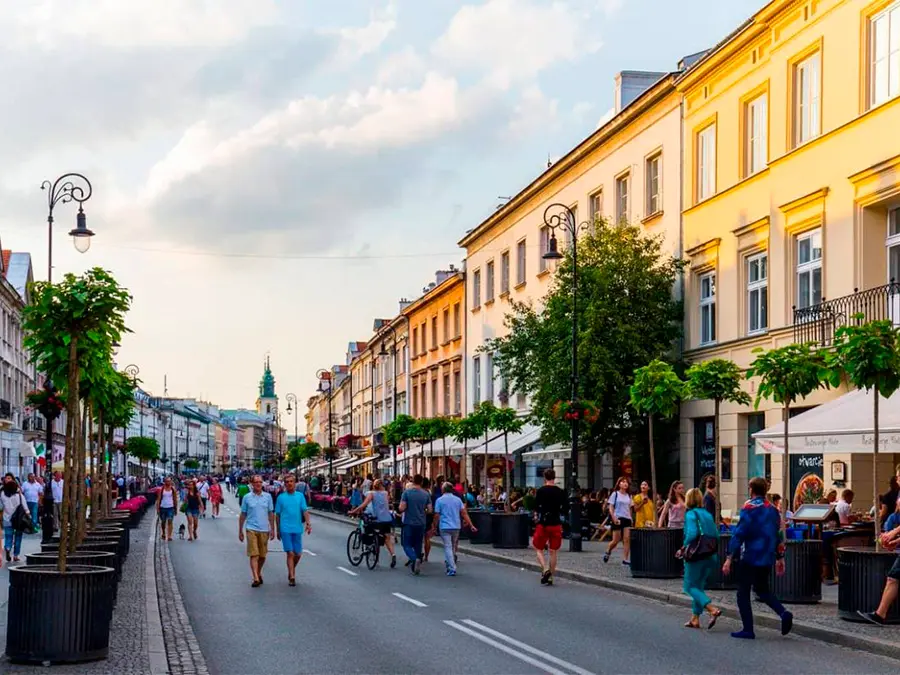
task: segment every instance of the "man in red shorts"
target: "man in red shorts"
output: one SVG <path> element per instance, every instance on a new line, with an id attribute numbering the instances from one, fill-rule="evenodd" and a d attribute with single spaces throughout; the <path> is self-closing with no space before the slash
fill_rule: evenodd
<path id="1" fill-rule="evenodd" d="M 544 485 L 537 490 L 534 513 L 537 524 L 533 540 L 533 545 L 536 551 L 537 559 L 542 569 L 541 584 L 552 585 L 557 563 L 557 552 L 561 546 L 562 540 L 562 517 L 567 505 L 566 496 L 563 490 L 555 485 L 555 471 L 549 468 L 544 471 Z M 549 546 L 549 568 L 546 564 L 543 550 Z"/>

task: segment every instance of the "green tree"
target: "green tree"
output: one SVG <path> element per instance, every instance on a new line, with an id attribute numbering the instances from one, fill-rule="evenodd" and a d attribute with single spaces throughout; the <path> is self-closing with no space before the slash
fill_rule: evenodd
<path id="1" fill-rule="evenodd" d="M 716 454 L 715 474 L 717 483 L 716 498 L 716 518 L 718 523 L 720 512 L 720 500 L 718 495 L 721 490 L 721 455 L 720 432 L 720 408 L 723 401 L 749 406 L 751 398 L 741 387 L 742 371 L 734 362 L 723 359 L 712 359 L 694 364 L 686 372 L 688 389 L 692 397 L 698 399 L 711 399 L 714 403 L 714 434 Z"/>
<path id="2" fill-rule="evenodd" d="M 648 236 L 639 227 L 598 225 L 579 237 L 577 281 L 577 343 L 579 359 L 579 387 L 576 399 L 594 401 L 601 413 L 595 422 L 580 424 L 580 445 L 592 453 L 623 446 L 633 439 L 638 417 L 630 406 L 630 387 L 634 370 L 669 352 L 681 333 L 682 315 L 681 303 L 673 299 L 672 289 L 684 264 L 664 254 L 661 238 Z M 514 302 L 504 320 L 506 336 L 488 341 L 483 351 L 494 354 L 495 364 L 512 391 L 528 394 L 532 400 L 532 414 L 547 444 L 570 441 L 570 424 L 551 413 L 556 402 L 571 399 L 572 300 L 573 266 L 570 247 L 556 272 L 540 307 Z"/>
<path id="3" fill-rule="evenodd" d="M 428 478 L 433 478 L 432 466 L 433 458 L 433 444 L 437 437 L 438 430 L 435 423 L 437 418 L 422 418 L 415 421 L 410 429 L 410 433 L 413 440 L 422 446 L 422 453 L 424 458 L 424 444 L 429 443 L 429 452 L 427 470 Z"/>
<path id="4" fill-rule="evenodd" d="M 468 471 L 467 461 L 468 459 L 468 442 L 480 438 L 483 433 L 482 423 L 483 418 L 470 415 L 456 420 L 453 425 L 450 435 L 458 442 L 463 444 L 463 449 L 462 462 L 460 467 L 461 479 L 463 483 L 467 486 L 469 481 L 466 478 Z"/>
<path id="5" fill-rule="evenodd" d="M 476 405 L 474 411 L 470 416 L 475 420 L 475 423 L 481 431 L 484 437 L 483 477 L 484 479 L 482 485 L 486 487 L 488 483 L 488 453 L 489 435 L 491 431 L 496 430 L 495 423 L 495 417 L 497 409 L 492 401 L 483 401 Z"/>
<path id="6" fill-rule="evenodd" d="M 506 506 L 508 510 L 512 490 L 512 486 L 510 481 L 508 439 L 509 433 L 519 433 L 525 424 L 525 420 L 519 417 L 514 409 L 506 407 L 493 408 L 490 424 L 491 428 L 502 433 L 504 438 L 504 460 L 505 478 Z"/>
<path id="7" fill-rule="evenodd" d="M 146 466 L 150 462 L 158 460 L 160 455 L 160 447 L 158 442 L 152 438 L 141 436 L 136 436 L 127 438 L 125 445 L 126 452 L 136 458 Z M 188 465 L 186 460 L 185 465 Z"/>
<path id="8" fill-rule="evenodd" d="M 865 315 L 859 314 L 854 317 L 859 324 L 840 327 L 835 331 L 833 363 L 857 389 L 873 390 L 873 501 L 875 512 L 875 540 L 880 547 L 880 506 L 878 496 L 878 456 L 880 440 L 879 419 L 879 397 L 889 398 L 900 386 L 900 332 L 889 319 L 862 323 Z"/>
<path id="9" fill-rule="evenodd" d="M 442 471 L 442 475 L 447 479 L 448 458 L 447 451 L 447 438 L 453 430 L 453 419 L 445 416 L 433 418 L 432 425 L 432 429 L 436 439 L 441 439 L 443 448 Z"/>
<path id="10" fill-rule="evenodd" d="M 656 476 L 657 478 L 653 418 L 669 418 L 676 414 L 686 391 L 686 385 L 678 376 L 671 365 L 659 359 L 655 359 L 645 366 L 637 369 L 634 374 L 634 382 L 630 389 L 630 402 L 633 408 L 641 414 L 646 414 L 648 418 L 649 447 L 651 468 L 651 495 L 657 495 Z"/>
<path id="11" fill-rule="evenodd" d="M 385 442 L 392 447 L 393 453 L 394 465 L 392 469 L 396 468 L 396 448 L 401 445 L 404 447 L 404 457 L 408 457 L 409 447 L 409 442 L 413 437 L 412 433 L 416 420 L 409 415 L 402 414 L 383 427 L 382 431 L 384 435 Z"/>
<path id="12" fill-rule="evenodd" d="M 784 495 L 782 502 L 782 514 L 786 513 L 788 505 L 791 501 L 789 475 L 789 432 L 790 406 L 798 400 L 804 398 L 823 386 L 828 386 L 835 376 L 823 352 L 813 350 L 809 344 L 790 344 L 783 347 L 764 351 L 761 347 L 754 350 L 757 355 L 745 375 L 747 379 L 758 377 L 759 383 L 754 404 L 757 409 L 762 399 L 769 399 L 782 405 L 782 413 L 784 425 L 784 452 L 782 466 L 782 475 Z"/>

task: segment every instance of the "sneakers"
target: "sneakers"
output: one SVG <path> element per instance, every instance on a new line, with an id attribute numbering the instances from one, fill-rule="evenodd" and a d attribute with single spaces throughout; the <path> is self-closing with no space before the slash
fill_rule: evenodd
<path id="1" fill-rule="evenodd" d="M 396 556 L 392 556 L 390 566 L 392 569 L 395 568 L 397 563 Z"/>
<path id="2" fill-rule="evenodd" d="M 631 563 L 627 560 L 623 560 L 622 563 L 623 566 L 626 566 L 630 567 Z"/>
<path id="3" fill-rule="evenodd" d="M 881 616 L 874 612 L 864 612 L 858 609 L 857 613 L 860 617 L 873 624 L 879 626 L 885 626 L 885 620 Z"/>
<path id="4" fill-rule="evenodd" d="M 413 562 L 412 569 L 412 573 L 417 576 L 420 575 L 420 569 L 421 565 L 419 561 L 417 560 Z"/>
<path id="5" fill-rule="evenodd" d="M 457 573 L 455 569 L 448 569 L 446 573 L 446 576 L 451 577 L 455 577 Z"/>
<path id="6" fill-rule="evenodd" d="M 603 561 L 604 563 L 608 563 L 610 558 L 610 554 L 608 552 L 603 555 Z"/>
<path id="7" fill-rule="evenodd" d="M 552 583 L 551 571 L 549 569 L 543 571 L 539 582 L 543 585 L 547 585 Z"/>
<path id="8" fill-rule="evenodd" d="M 789 611 L 785 611 L 781 618 L 782 620 L 781 633 L 784 637 L 789 634 L 792 628 L 793 620 L 793 614 Z"/>
<path id="9" fill-rule="evenodd" d="M 755 639 L 755 634 L 752 632 L 741 630 L 742 631 L 733 632 L 729 635 L 734 638 L 743 639 L 747 639 L 751 640 Z"/>

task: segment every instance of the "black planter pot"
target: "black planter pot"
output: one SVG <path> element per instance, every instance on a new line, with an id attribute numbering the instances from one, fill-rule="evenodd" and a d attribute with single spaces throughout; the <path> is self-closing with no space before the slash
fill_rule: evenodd
<path id="1" fill-rule="evenodd" d="M 86 531 L 83 543 L 94 542 L 114 543 L 117 548 L 116 552 L 123 561 L 127 556 L 128 545 L 123 538 L 114 534 Z M 58 545 L 60 540 L 57 534 L 51 539 L 51 543 Z"/>
<path id="2" fill-rule="evenodd" d="M 782 602 L 790 604 L 814 604 L 821 601 L 822 593 L 822 540 L 788 540 L 786 544 L 785 559 L 785 574 L 779 577 L 773 570 L 770 579 L 770 588 Z"/>
<path id="3" fill-rule="evenodd" d="M 675 556 L 676 551 L 683 546 L 683 532 L 681 528 L 673 529 L 631 528 L 631 575 L 636 578 L 678 578 L 683 576 L 683 561 Z"/>
<path id="4" fill-rule="evenodd" d="M 838 616 L 843 619 L 858 622 L 864 621 L 857 613 L 858 609 L 865 612 L 873 611 L 878 607 L 885 583 L 887 573 L 897 558 L 897 553 L 888 551 L 876 551 L 874 547 L 843 547 L 838 549 L 839 584 L 838 591 Z M 886 619 L 887 623 L 900 624 L 900 597 L 890 607 Z"/>
<path id="5" fill-rule="evenodd" d="M 728 553 L 728 549 L 731 539 L 731 533 L 722 533 L 719 538 L 718 559 L 718 564 L 708 579 L 707 588 L 718 590 L 735 590 L 738 584 L 735 574 L 735 570 L 733 570 L 726 576 L 722 576 L 721 566 L 724 562 Z"/>
<path id="6" fill-rule="evenodd" d="M 109 516 L 103 516 L 100 518 L 100 522 L 105 523 L 115 523 L 132 528 L 136 527 L 140 520 L 140 515 L 135 512 L 137 516 L 135 520 L 132 513 L 124 510 L 114 510 Z"/>
<path id="7" fill-rule="evenodd" d="M 518 549 L 527 548 L 529 544 L 530 526 L 531 519 L 530 514 L 522 513 L 493 512 L 490 517 L 493 548 L 503 549 Z"/>
<path id="8" fill-rule="evenodd" d="M 472 544 L 489 544 L 493 542 L 491 512 L 482 510 L 471 510 L 469 514 L 473 524 L 477 528 L 477 532 L 471 532 L 470 540 Z"/>
<path id="9" fill-rule="evenodd" d="M 122 567 L 124 559 L 119 553 L 119 547 L 117 542 L 111 541 L 95 541 L 84 541 L 81 545 L 77 547 L 75 553 L 94 551 L 98 551 L 110 553 L 114 555 L 114 566 L 117 581 L 121 579 Z M 41 552 L 46 552 L 58 555 L 59 542 L 41 543 Z"/>
<path id="10" fill-rule="evenodd" d="M 75 663 L 105 658 L 108 654 L 110 626 L 113 602 L 112 593 L 114 570 L 106 567 L 82 565 L 71 565 L 65 574 L 60 574 L 54 565 L 26 565 L 10 568 L 6 653 L 10 661 L 30 663 Z"/>
<path id="11" fill-rule="evenodd" d="M 102 551 L 78 551 L 67 556 L 67 566 L 80 565 L 107 567 L 115 569 L 116 559 L 115 554 Z M 42 565 L 57 566 L 58 551 L 25 554 L 26 565 Z M 115 603 L 117 597 L 118 579 L 114 574 L 113 579 L 113 602 Z"/>
<path id="12" fill-rule="evenodd" d="M 130 551 L 130 532 L 129 528 L 116 524 L 101 523 L 95 528 L 88 529 L 88 533 L 93 533 L 102 535 L 115 536 L 124 540 L 125 550 L 126 556 Z"/>

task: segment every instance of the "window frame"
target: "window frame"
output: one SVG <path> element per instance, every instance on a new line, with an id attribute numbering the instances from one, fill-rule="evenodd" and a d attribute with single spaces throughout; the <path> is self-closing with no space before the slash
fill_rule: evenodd
<path id="1" fill-rule="evenodd" d="M 472 309 L 477 311 L 481 306 L 481 269 L 474 269 L 472 275 Z"/>
<path id="2" fill-rule="evenodd" d="M 439 344 L 439 339 L 438 318 L 437 313 L 431 317 L 431 332 L 432 342 L 431 349 L 434 350 L 438 348 Z"/>
<path id="3" fill-rule="evenodd" d="M 790 141 L 790 148 L 796 149 L 822 136 L 823 56 L 821 40 L 790 61 L 790 93 L 791 99 L 790 122 L 791 126 Z M 812 97 L 811 103 L 815 101 L 815 129 L 810 131 L 808 136 L 803 135 L 804 116 L 802 97 L 804 92 L 802 88 L 803 70 L 805 65 L 816 62 L 816 78 L 815 87 L 810 87 L 809 91 Z"/>
<path id="4" fill-rule="evenodd" d="M 696 132 L 695 149 L 696 162 L 695 181 L 695 193 L 697 204 L 716 195 L 717 191 L 717 121 L 713 120 L 703 126 Z M 711 152 L 705 152 L 706 148 L 711 148 Z"/>
<path id="5" fill-rule="evenodd" d="M 768 273 L 769 269 L 768 256 L 768 251 L 760 251 L 749 255 L 745 259 L 745 270 L 746 282 L 745 286 L 747 309 L 747 325 L 746 329 L 747 335 L 756 335 L 765 333 L 769 330 L 768 321 Z M 757 321 L 762 320 L 761 325 L 753 329 L 753 315 L 751 297 L 753 293 L 757 293 L 761 299 L 765 294 L 765 312 L 762 311 L 763 303 L 758 303 Z M 750 274 L 751 266 L 755 263 L 759 264 L 764 261 L 760 268 L 765 267 L 765 276 L 753 281 Z"/>
<path id="6" fill-rule="evenodd" d="M 527 237 L 519 240 L 516 245 L 517 255 L 517 279 L 516 287 L 521 286 L 527 282 Z"/>
<path id="7" fill-rule="evenodd" d="M 495 397 L 494 386 L 494 357 L 492 353 L 486 353 L 485 358 L 485 401 L 493 402 Z"/>
<path id="8" fill-rule="evenodd" d="M 900 248 L 900 206 L 889 208 L 886 215 L 886 235 L 885 244 L 887 260 L 886 266 L 888 283 L 900 283 L 900 273 L 895 279 L 891 274 L 891 249 Z M 892 234 L 891 229 L 892 224 L 896 225 L 896 231 Z"/>
<path id="9" fill-rule="evenodd" d="M 821 297 L 824 291 L 824 235 L 823 228 L 816 227 L 797 234 L 794 239 L 794 282 L 796 286 L 795 295 L 796 308 L 801 309 L 807 309 L 823 302 Z M 800 293 L 801 289 L 800 277 L 808 272 L 809 276 L 809 303 L 805 305 L 801 303 Z M 820 297 L 818 302 L 813 302 L 813 283 L 814 273 L 817 268 L 820 272 Z M 800 262 L 801 241 L 810 240 L 810 260 L 804 263 Z M 814 250 L 812 240 L 817 235 L 819 236 L 820 248 L 821 253 L 818 258 L 811 258 Z"/>
<path id="10" fill-rule="evenodd" d="M 615 194 L 616 224 L 626 223 L 630 222 L 631 193 L 630 184 L 631 174 L 630 169 L 616 176 L 615 181 Z"/>
<path id="11" fill-rule="evenodd" d="M 495 264 L 493 258 L 485 264 L 485 303 L 492 303 L 495 298 Z"/>
<path id="12" fill-rule="evenodd" d="M 743 111 L 744 132 L 743 137 L 744 151 L 743 174 L 745 178 L 752 176 L 769 167 L 769 112 L 768 89 L 760 91 L 744 102 Z M 758 136 L 755 136 L 754 115 L 754 109 L 761 103 L 762 107 L 762 118 Z M 756 149 L 761 151 L 760 166 L 756 165 Z"/>
<path id="13" fill-rule="evenodd" d="M 716 270 L 709 270 L 698 275 L 699 339 L 699 345 L 704 346 L 716 344 L 717 337 L 716 324 Z M 704 296 L 704 281 L 711 280 L 709 287 L 710 291 L 708 296 Z M 709 335 L 704 338 L 705 321 L 708 316 L 708 331 Z M 703 311 L 708 308 L 712 308 L 706 313 Z"/>
<path id="14" fill-rule="evenodd" d="M 604 192 L 602 186 L 588 195 L 588 207 L 590 219 L 592 223 L 603 217 L 603 202 Z M 596 204 L 595 200 L 600 200 Z"/>
<path id="15" fill-rule="evenodd" d="M 442 309 L 443 329 L 443 342 L 446 343 L 450 341 L 450 307 L 446 307 Z"/>
<path id="16" fill-rule="evenodd" d="M 510 289 L 510 252 L 508 248 L 501 253 L 501 270 L 500 295 L 502 296 L 509 293 Z"/>
<path id="17" fill-rule="evenodd" d="M 454 337 L 452 338 L 456 339 L 461 337 L 461 331 L 462 327 L 461 322 L 461 306 L 459 302 L 453 304 Z"/>
<path id="18" fill-rule="evenodd" d="M 900 96 L 900 28 L 898 28 L 898 43 L 893 54 L 891 50 L 891 24 L 893 20 L 900 22 L 900 0 L 896 0 L 882 7 L 866 18 L 866 31 L 867 41 L 865 53 L 867 74 L 866 79 L 867 87 L 866 106 L 867 110 L 873 109 Z M 875 23 L 884 19 L 888 21 L 887 33 L 888 39 L 888 53 L 886 57 L 888 91 L 886 98 L 877 101 L 876 76 L 877 63 L 875 51 L 877 47 Z M 892 66 L 897 69 L 896 90 L 892 95 L 890 89 Z"/>
<path id="19" fill-rule="evenodd" d="M 645 160 L 645 218 L 651 218 L 663 212 L 663 187 L 662 183 L 663 177 L 662 171 L 663 167 L 663 154 L 661 149 L 647 156 Z M 653 187 L 653 180 L 650 168 L 655 165 L 656 169 L 656 191 L 654 196 Z M 655 208 L 653 204 L 654 198 L 656 202 Z"/>
<path id="20" fill-rule="evenodd" d="M 542 225 L 539 231 L 539 250 L 538 263 L 539 275 L 549 270 L 549 261 L 544 258 L 544 254 L 549 250 L 549 243 L 551 235 L 550 226 Z"/>
<path id="21" fill-rule="evenodd" d="M 474 356 L 472 360 L 473 386 L 473 405 L 477 406 L 481 401 L 481 361 L 480 356 Z"/>

